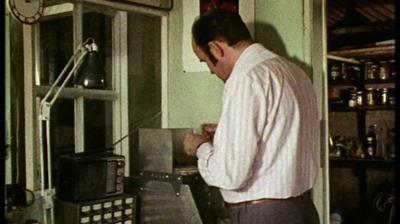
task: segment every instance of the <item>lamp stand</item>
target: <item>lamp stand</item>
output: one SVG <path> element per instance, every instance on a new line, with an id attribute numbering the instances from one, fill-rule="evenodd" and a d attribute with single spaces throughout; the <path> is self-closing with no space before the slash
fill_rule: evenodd
<path id="1" fill-rule="evenodd" d="M 48 224 L 48 215 L 50 215 L 50 224 L 54 224 L 54 200 L 55 190 L 52 185 L 51 149 L 50 122 L 50 118 L 51 108 L 61 92 L 76 71 L 79 69 L 86 54 L 94 48 L 97 50 L 97 46 L 94 44 L 94 40 L 92 38 L 88 38 L 82 45 L 80 45 L 73 55 L 72 55 L 67 64 L 50 88 L 40 103 L 40 113 L 39 117 L 40 123 L 39 122 L 40 152 L 41 174 L 41 200 L 43 212 L 43 220 L 44 224 Z M 58 84 L 64 77 L 68 68 L 71 66 L 74 60 L 76 60 L 76 62 L 62 83 L 60 87 L 56 89 Z M 45 163 L 44 158 L 47 154 L 47 189 L 45 186 L 45 169 L 44 167 Z M 46 138 L 46 151 L 44 148 L 43 138 Z M 45 135 L 43 135 L 43 123 L 45 123 Z M 88 41 L 92 41 L 91 45 Z"/>

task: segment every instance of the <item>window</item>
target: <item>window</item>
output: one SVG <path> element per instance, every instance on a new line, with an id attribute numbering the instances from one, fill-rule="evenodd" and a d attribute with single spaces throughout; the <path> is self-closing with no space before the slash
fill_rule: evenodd
<path id="1" fill-rule="evenodd" d="M 116 9 L 96 4 L 74 3 L 66 3 L 53 6 L 38 24 L 24 27 L 24 50 L 27 54 L 25 58 L 24 87 L 27 112 L 25 119 L 26 146 L 25 153 L 26 157 L 25 161 L 26 183 L 27 188 L 36 190 L 40 189 L 40 137 L 39 130 L 41 121 L 38 119 L 40 99 L 45 95 L 75 50 L 75 47 L 89 37 L 94 38 L 97 44 L 104 63 L 107 76 L 105 90 L 82 89 L 76 88 L 71 80 L 59 96 L 51 109 L 51 122 L 50 131 L 53 178 L 54 186 L 57 173 L 57 157 L 65 153 L 114 149 L 114 153 L 125 155 L 125 175 L 129 176 L 133 171 L 135 167 L 134 159 L 137 146 L 137 127 L 161 127 L 166 125 L 166 103 L 162 96 L 165 92 L 167 66 L 166 49 L 166 19 L 165 14 L 158 15 L 141 11 L 137 12 L 133 9 L 128 12 L 123 9 Z M 42 139 L 47 138 L 42 133 Z"/>

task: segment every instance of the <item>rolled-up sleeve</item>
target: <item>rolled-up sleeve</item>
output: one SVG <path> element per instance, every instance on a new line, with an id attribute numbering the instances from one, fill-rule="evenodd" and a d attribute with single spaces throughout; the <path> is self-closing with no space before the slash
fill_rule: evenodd
<path id="1" fill-rule="evenodd" d="M 265 126 L 267 109 L 265 92 L 257 82 L 248 76 L 244 75 L 233 80 L 227 80 L 231 82 L 226 85 L 223 100 L 223 105 L 222 112 L 214 138 L 214 144 L 209 143 L 205 143 L 200 146 L 197 152 L 199 172 L 207 184 L 213 186 L 223 189 L 230 190 L 235 190 L 240 189 L 253 174 L 252 169 L 257 154 L 258 144 L 262 130 Z"/>

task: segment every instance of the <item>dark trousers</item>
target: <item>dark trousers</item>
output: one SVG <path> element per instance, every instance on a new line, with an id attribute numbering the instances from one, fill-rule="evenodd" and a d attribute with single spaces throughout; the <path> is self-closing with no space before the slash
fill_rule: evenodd
<path id="1" fill-rule="evenodd" d="M 319 224 L 319 217 L 317 211 L 313 202 L 311 199 L 309 193 L 304 197 L 298 198 L 294 198 L 282 200 L 272 200 L 268 202 L 264 203 L 256 204 L 244 204 L 239 206 L 235 206 L 229 207 L 230 216 L 231 224 Z"/>

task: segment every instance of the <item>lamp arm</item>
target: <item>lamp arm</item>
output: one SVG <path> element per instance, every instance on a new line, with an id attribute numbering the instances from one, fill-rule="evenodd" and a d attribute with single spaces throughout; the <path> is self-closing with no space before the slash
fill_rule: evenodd
<path id="1" fill-rule="evenodd" d="M 64 67 L 61 73 L 60 73 L 55 81 L 51 86 L 49 90 L 43 98 L 40 103 L 41 107 L 50 103 L 47 103 L 48 99 L 51 95 L 58 83 L 63 79 L 68 68 L 69 68 L 73 61 L 77 56 L 78 54 L 82 53 L 75 64 L 72 70 L 64 81 L 61 87 L 60 87 L 51 101 L 50 105 L 47 107 L 50 107 L 52 103 L 53 104 L 59 93 L 64 87 L 65 85 L 69 80 L 73 72 L 75 72 L 80 64 L 82 60 L 87 53 L 87 52 L 92 50 L 93 46 L 96 46 L 93 38 L 89 37 L 78 47 L 70 58 L 66 65 Z M 46 119 L 42 116 L 45 114 L 49 111 L 40 111 L 41 119 L 41 120 L 45 120 Z M 91 42 L 91 44 L 88 43 Z"/>
<path id="2" fill-rule="evenodd" d="M 78 60 L 67 76 L 64 80 L 61 85 L 56 91 L 54 95 L 49 102 L 48 99 L 52 93 L 59 81 L 59 79 L 57 79 L 55 83 L 51 86 L 45 97 L 41 100 L 40 107 L 40 119 L 42 120 L 46 120 L 49 118 L 50 114 L 50 109 L 61 92 L 76 70 L 77 70 L 81 64 L 88 51 L 84 51 L 79 57 Z M 59 76 L 59 78 L 65 74 L 64 70 Z"/>
<path id="3" fill-rule="evenodd" d="M 54 103 L 60 93 L 72 76 L 78 69 L 80 66 L 82 62 L 84 57 L 85 57 L 88 52 L 89 51 L 84 51 L 80 56 L 74 66 L 69 73 L 59 88 L 54 95 L 55 96 L 51 99 L 50 104 L 51 106 Z"/>
<path id="4" fill-rule="evenodd" d="M 42 100 L 43 101 L 47 101 L 47 98 L 49 98 L 54 89 L 63 78 L 65 74 L 65 73 L 72 63 L 73 61 L 79 53 L 85 50 L 81 45 L 70 58 L 66 65 L 64 67 L 61 73 L 60 73 L 55 81 L 52 85 L 49 90 L 46 94 Z"/>
<path id="5" fill-rule="evenodd" d="M 62 71 L 57 78 L 53 84 L 48 92 L 43 99 L 47 99 L 50 95 L 53 90 L 57 85 L 58 83 L 63 77 L 67 69 L 71 64 L 78 54 L 83 51 L 84 52 L 90 51 L 92 47 L 91 47 L 94 43 L 94 39 L 90 37 L 89 37 L 78 47 L 70 58 L 66 65 L 64 67 Z M 92 44 L 88 44 L 91 40 Z"/>

